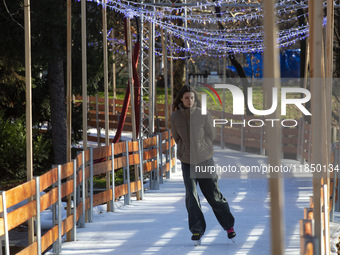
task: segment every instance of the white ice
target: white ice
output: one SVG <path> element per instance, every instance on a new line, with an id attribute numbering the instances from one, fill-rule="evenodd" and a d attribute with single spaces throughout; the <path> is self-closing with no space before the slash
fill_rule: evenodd
<path id="1" fill-rule="evenodd" d="M 178 172 L 172 175 L 171 179 L 165 179 L 159 190 L 147 190 L 143 201 L 138 201 L 133 198 L 131 205 L 124 206 L 122 201 L 118 202 L 116 212 L 106 212 L 105 205 L 95 209 L 94 222 L 86 223 L 86 228 L 77 228 L 77 242 L 64 242 L 62 246 L 62 254 L 66 255 L 71 254 L 171 254 L 179 255 L 184 254 L 198 254 L 259 255 L 271 255 L 270 198 L 267 178 L 252 178 L 246 174 L 233 178 L 224 177 L 219 180 L 220 190 L 228 201 L 236 220 L 235 225 L 236 236 L 234 245 L 228 238 L 226 233 L 217 221 L 210 206 L 200 192 L 201 204 L 206 219 L 207 227 L 205 234 L 202 238 L 202 244 L 195 247 L 188 229 L 187 215 L 184 198 L 185 192 L 179 163 Z M 300 254 L 299 220 L 303 218 L 303 207 L 309 207 L 309 197 L 312 193 L 312 179 L 297 176 L 284 179 L 284 203 L 285 255 Z M 215 160 L 218 164 L 249 165 L 262 164 L 266 162 L 266 157 L 257 155 L 239 152 L 215 147 Z M 284 164 L 298 164 L 296 160 L 283 160 Z"/>

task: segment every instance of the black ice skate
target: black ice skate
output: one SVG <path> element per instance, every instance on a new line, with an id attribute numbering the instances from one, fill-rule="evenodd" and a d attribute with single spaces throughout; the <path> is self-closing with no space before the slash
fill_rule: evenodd
<path id="1" fill-rule="evenodd" d="M 236 234 L 233 228 L 231 228 L 227 230 L 228 236 L 228 238 L 232 240 L 233 243 L 235 243 L 234 236 L 235 238 Z"/>
<path id="2" fill-rule="evenodd" d="M 195 246 L 197 246 L 201 244 L 201 239 L 202 235 L 199 233 L 194 233 L 191 238 L 192 241 L 193 239 Z"/>

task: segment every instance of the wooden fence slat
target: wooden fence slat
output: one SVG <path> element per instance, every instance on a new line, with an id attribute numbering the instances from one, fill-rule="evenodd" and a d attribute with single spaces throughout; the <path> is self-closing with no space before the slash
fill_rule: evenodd
<path id="1" fill-rule="evenodd" d="M 58 187 L 55 187 L 48 192 L 42 195 L 40 200 L 41 212 L 43 211 L 58 201 Z"/>
<path id="2" fill-rule="evenodd" d="M 120 154 L 124 152 L 126 152 L 126 144 L 125 142 L 122 142 L 114 144 L 114 153 L 115 155 Z"/>
<path id="3" fill-rule="evenodd" d="M 41 240 L 42 252 L 43 252 L 48 249 L 49 245 L 50 246 L 57 240 L 58 236 L 58 225 L 55 225 L 54 227 L 49 230 L 42 236 Z"/>
<path id="4" fill-rule="evenodd" d="M 131 141 L 133 142 L 129 142 L 128 145 L 128 150 L 130 153 L 133 152 L 138 152 L 139 148 L 139 142 L 137 141 Z"/>
<path id="5" fill-rule="evenodd" d="M 76 220 L 78 221 L 80 217 L 83 213 L 82 207 L 83 208 L 82 206 L 83 202 L 80 202 L 77 207 L 76 210 Z"/>
<path id="6" fill-rule="evenodd" d="M 4 212 L 3 211 L 3 203 L 2 200 L 3 202 L 2 198 L 3 200 L 2 195 L 0 195 L 0 213 Z"/>
<path id="7" fill-rule="evenodd" d="M 126 166 L 126 156 L 122 157 L 116 158 L 114 160 L 114 164 L 115 170 L 122 168 Z"/>
<path id="8" fill-rule="evenodd" d="M 7 214 L 8 230 L 11 230 L 23 223 L 29 219 L 35 216 L 36 216 L 36 202 L 34 199 L 33 201 L 25 205 L 24 205 L 17 209 Z"/>
<path id="9" fill-rule="evenodd" d="M 108 157 L 112 156 L 111 155 L 111 145 L 107 145 L 107 146 L 100 147 L 98 148 L 94 148 L 93 151 L 93 158 L 94 160 L 103 158 Z"/>
<path id="10" fill-rule="evenodd" d="M 40 176 L 40 191 L 42 191 L 49 187 L 54 183 L 57 182 L 58 176 L 57 172 L 57 168 L 54 168 L 44 174 Z"/>
<path id="11" fill-rule="evenodd" d="M 107 202 L 112 200 L 112 189 L 111 189 L 95 194 L 93 197 L 93 206 L 97 206 L 101 204 L 103 204 Z"/>
<path id="12" fill-rule="evenodd" d="M 148 148 L 152 146 L 156 146 L 157 144 L 157 136 L 153 136 L 155 137 L 151 137 L 143 140 L 143 149 L 144 149 Z"/>
<path id="13" fill-rule="evenodd" d="M 143 173 L 146 173 L 157 168 L 157 161 L 155 160 L 156 161 L 151 161 L 143 164 Z"/>
<path id="14" fill-rule="evenodd" d="M 85 150 L 87 151 L 83 151 L 83 153 L 85 156 L 84 155 L 85 161 L 86 162 L 90 161 L 90 150 Z"/>
<path id="15" fill-rule="evenodd" d="M 298 137 L 282 137 L 282 144 L 284 144 L 297 145 L 298 143 Z"/>
<path id="16" fill-rule="evenodd" d="M 36 242 L 32 243 L 32 244 L 28 246 L 24 249 L 17 253 L 15 254 L 20 255 L 36 255 L 37 253 L 37 242 Z"/>
<path id="17" fill-rule="evenodd" d="M 63 198 L 72 193 L 73 191 L 73 179 L 70 180 L 66 182 L 61 185 L 61 194 L 62 198 Z"/>
<path id="18" fill-rule="evenodd" d="M 35 187 L 35 181 L 34 179 L 30 181 L 15 187 L 7 191 L 6 192 L 6 208 L 10 208 L 11 206 L 15 205 L 20 202 L 36 194 Z"/>
<path id="19" fill-rule="evenodd" d="M 134 155 L 129 155 L 129 163 L 130 167 L 131 165 L 135 165 L 140 163 L 139 158 L 139 154 L 132 154 Z"/>
<path id="20" fill-rule="evenodd" d="M 127 184 L 124 184 L 120 185 L 116 187 L 115 188 L 115 198 L 117 198 L 124 195 L 128 194 L 128 186 Z"/>
<path id="21" fill-rule="evenodd" d="M 72 175 L 73 175 L 73 162 L 71 162 L 73 161 L 69 162 L 61 166 L 61 179 L 67 178 L 68 177 Z"/>
<path id="22" fill-rule="evenodd" d="M 112 166 L 112 161 L 110 160 L 106 160 L 108 161 L 101 162 L 93 165 L 93 176 L 94 176 L 105 173 L 112 170 L 111 168 Z"/>
<path id="23" fill-rule="evenodd" d="M 133 193 L 141 190 L 141 182 L 140 180 L 136 182 L 131 182 L 130 185 L 131 192 Z"/>
<path id="24" fill-rule="evenodd" d="M 68 232 L 73 228 L 73 215 L 68 216 L 66 219 L 65 218 L 62 222 L 62 235 L 63 235 Z"/>
<path id="25" fill-rule="evenodd" d="M 157 157 L 157 149 L 151 149 L 153 150 L 145 151 L 143 154 L 143 159 L 146 160 L 147 160 Z"/>
<path id="26" fill-rule="evenodd" d="M 5 234 L 4 227 L 4 218 L 0 218 L 0 236 L 3 236 Z"/>
<path id="27" fill-rule="evenodd" d="M 85 179 L 91 178 L 90 177 L 90 166 L 86 166 L 88 167 L 85 167 Z"/>

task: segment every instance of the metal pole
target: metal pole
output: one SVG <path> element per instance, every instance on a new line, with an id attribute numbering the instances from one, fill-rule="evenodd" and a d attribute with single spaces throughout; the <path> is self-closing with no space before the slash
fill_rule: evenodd
<path id="1" fill-rule="evenodd" d="M 309 10 L 310 38 L 310 69 L 312 100 L 311 98 L 312 106 L 312 123 L 311 127 L 312 129 L 312 142 L 314 145 L 312 151 L 312 163 L 322 165 L 323 145 L 322 137 L 321 135 L 323 122 L 322 121 L 322 107 L 324 106 L 322 97 L 324 84 L 322 80 L 323 74 L 322 68 L 320 60 L 322 59 L 322 37 L 323 33 L 322 24 L 323 13 L 322 2 L 317 0 L 308 0 Z M 320 250 L 316 252 L 321 254 L 323 250 L 322 218 L 321 197 L 321 180 L 322 174 L 320 173 L 314 172 L 313 177 L 313 203 L 314 201 L 313 215 L 315 223 L 315 235 L 317 238 L 317 244 Z"/>
<path id="2" fill-rule="evenodd" d="M 86 34 L 86 0 L 82 0 L 81 5 L 81 25 L 82 33 L 81 31 L 82 39 L 82 87 L 83 105 L 82 109 L 83 117 L 83 151 L 87 150 L 87 56 L 86 51 L 87 53 Z"/>
<path id="3" fill-rule="evenodd" d="M 189 81 L 188 66 L 188 55 L 189 57 L 188 51 L 187 51 L 189 47 L 188 45 L 188 41 L 186 39 L 185 41 L 185 50 L 186 48 L 185 55 L 185 69 L 186 81 L 186 85 L 189 85 Z M 184 13 L 185 19 L 184 23 L 185 27 L 185 36 L 187 32 L 188 23 L 187 25 L 187 8 L 186 6 L 187 0 L 184 0 L 185 7 L 184 8 Z"/>
<path id="4" fill-rule="evenodd" d="M 154 38 L 155 32 L 155 27 L 154 23 L 150 22 L 149 25 L 150 25 L 149 30 L 149 136 L 154 133 L 154 105 L 155 97 L 154 99 L 155 91 L 155 70 L 154 66 L 155 62 Z M 155 7 L 153 7 L 154 12 L 155 11 Z"/>
<path id="5" fill-rule="evenodd" d="M 104 71 L 104 83 L 105 103 L 105 144 L 109 146 L 109 109 L 108 88 L 108 62 L 107 35 L 107 17 L 106 4 L 106 0 L 103 0 L 103 8 L 102 12 L 103 24 L 103 51 Z M 109 173 L 106 174 L 109 175 Z"/>
<path id="6" fill-rule="evenodd" d="M 170 83 L 171 91 L 171 105 L 170 112 L 172 112 L 173 108 L 172 110 L 173 105 L 174 97 L 173 99 L 174 93 L 174 89 L 173 85 L 174 80 L 173 75 L 173 45 L 172 32 L 170 35 L 170 81 L 171 85 Z"/>
<path id="7" fill-rule="evenodd" d="M 131 105 L 132 121 L 132 140 L 135 141 L 136 139 L 136 130 L 135 115 L 134 92 L 133 79 L 132 60 L 132 44 L 130 18 L 126 18 L 127 26 L 127 44 L 128 64 L 129 79 L 130 93 L 130 101 Z"/>
<path id="8" fill-rule="evenodd" d="M 25 0 L 24 5 L 25 30 L 25 72 L 26 94 L 26 151 L 27 161 L 26 159 L 27 165 L 27 181 L 32 180 L 33 176 L 33 160 L 32 137 L 32 96 L 31 59 L 31 34 L 30 11 L 30 0 Z M 28 245 L 32 244 L 34 241 L 34 223 L 32 218 L 28 222 Z M 34 199 L 30 197 L 28 202 L 30 202 Z"/>
<path id="9" fill-rule="evenodd" d="M 267 91 L 267 107 L 271 107 L 272 93 L 269 93 L 273 87 L 280 87 L 279 78 L 280 78 L 279 63 L 279 53 L 277 45 L 277 39 L 276 34 L 277 28 L 276 26 L 274 2 L 273 0 L 268 0 L 264 2 L 265 17 L 264 15 L 265 42 L 264 40 L 265 47 L 264 56 L 264 78 L 265 76 L 264 84 Z M 272 252 L 273 255 L 284 255 L 285 234 L 283 219 L 284 221 L 284 201 L 283 182 L 278 173 L 271 173 L 269 181 L 270 195 L 271 217 Z M 268 156 L 268 163 L 273 166 L 279 166 L 281 157 L 281 138 L 280 125 L 273 126 L 275 127 L 267 126 L 266 129 L 267 137 L 269 145 Z M 278 111 L 276 111 L 269 117 L 272 119 L 279 119 Z"/>

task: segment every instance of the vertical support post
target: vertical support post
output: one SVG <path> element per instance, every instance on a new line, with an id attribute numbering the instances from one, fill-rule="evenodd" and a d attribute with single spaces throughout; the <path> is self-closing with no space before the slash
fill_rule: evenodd
<path id="1" fill-rule="evenodd" d="M 323 20 L 323 2 L 316 0 L 308 0 L 309 11 L 310 37 L 310 55 L 311 53 L 310 62 L 310 69 L 312 100 L 311 98 L 312 104 L 312 141 L 313 145 L 312 152 L 312 160 L 315 165 L 323 164 L 324 147 L 325 141 L 322 140 L 322 125 L 325 125 L 324 121 L 319 121 L 323 119 L 325 102 L 323 97 L 324 93 L 324 80 L 323 82 L 324 73 L 321 62 L 323 49 L 322 44 L 323 38 L 322 18 Z M 321 182 L 322 174 L 315 172 L 313 175 L 313 200 L 314 202 L 313 215 L 315 223 L 315 235 L 318 239 L 318 246 L 321 249 L 318 253 L 324 253 L 323 244 L 322 217 L 321 194 Z"/>
<path id="2" fill-rule="evenodd" d="M 41 245 L 41 215 L 40 196 L 40 177 L 36 177 L 36 214 L 37 212 L 36 219 L 36 229 L 37 247 L 37 254 L 41 254 L 42 250 Z"/>
<path id="3" fill-rule="evenodd" d="M 305 138 L 304 140 L 305 132 L 305 122 L 302 118 L 302 124 L 301 139 L 301 151 L 300 156 L 301 154 L 300 163 L 300 164 L 304 164 L 305 163 L 304 154 L 304 150 Z"/>
<path id="4" fill-rule="evenodd" d="M 162 144 L 162 138 L 161 133 L 159 133 L 157 134 L 158 138 L 158 142 L 159 154 L 159 173 L 160 171 L 159 182 L 161 184 L 163 184 L 163 161 Z"/>
<path id="5" fill-rule="evenodd" d="M 61 187 L 61 165 L 58 165 L 58 249 L 59 253 L 61 253 L 62 239 L 62 204 Z"/>
<path id="6" fill-rule="evenodd" d="M 330 215 L 330 221 L 333 222 L 334 222 L 334 215 L 335 207 L 336 191 L 336 187 L 337 171 L 334 171 L 333 169 L 333 177 L 332 179 L 333 185 L 331 193 L 332 201 L 332 205 Z M 334 149 L 334 162 L 333 160 L 332 164 L 334 170 L 336 165 L 337 164 L 338 158 L 338 149 L 336 146 Z"/>
<path id="7" fill-rule="evenodd" d="M 244 115 L 242 115 L 242 119 L 241 134 L 241 152 L 244 152 L 245 151 L 244 144 L 244 126 L 245 120 Z"/>
<path id="8" fill-rule="evenodd" d="M 163 54 L 163 58 L 164 74 L 164 79 L 165 97 L 165 121 L 166 123 L 165 128 L 168 129 L 169 127 L 169 112 L 168 93 L 168 68 L 167 49 L 167 29 L 165 29 L 162 37 L 162 41 L 163 51 L 162 49 Z"/>
<path id="9" fill-rule="evenodd" d="M 71 0 L 67 0 L 67 81 L 66 79 L 67 85 L 67 162 L 71 162 L 71 145 L 72 139 L 71 141 L 72 119 L 72 17 Z"/>
<path id="10" fill-rule="evenodd" d="M 155 67 L 154 69 L 155 61 L 155 51 L 154 47 L 155 45 L 154 41 L 155 31 L 155 24 L 150 21 L 149 34 L 149 135 L 153 134 L 154 132 L 154 128 L 155 102 Z M 153 0 L 152 3 L 155 3 L 155 0 Z M 153 7 L 154 12 L 155 11 L 155 7 Z"/>
<path id="11" fill-rule="evenodd" d="M 115 49 L 114 44 L 115 46 L 114 37 L 114 30 L 113 28 L 111 32 L 112 46 L 112 53 L 113 63 L 112 67 L 113 79 L 113 99 L 116 99 L 116 73 L 115 56 Z M 113 104 L 114 109 L 113 110 L 113 114 L 115 114 L 115 104 Z"/>
<path id="12" fill-rule="evenodd" d="M 339 212 L 340 210 L 340 181 L 339 177 L 340 175 L 338 174 L 337 173 L 337 177 L 335 181 L 336 181 L 335 184 L 334 184 L 335 186 L 337 181 L 336 197 L 338 198 L 336 202 L 335 210 Z M 338 147 L 337 154 L 337 159 L 336 164 L 335 162 L 337 168 L 339 169 L 340 165 L 340 143 L 338 143 L 337 146 Z"/>
<path id="13" fill-rule="evenodd" d="M 58 227 L 58 237 L 56 242 L 53 248 L 54 253 L 59 254 L 61 253 L 62 239 L 62 234 L 61 236 L 62 230 L 62 214 L 61 207 L 62 209 L 61 192 L 61 165 L 58 165 L 58 176 L 57 183 L 58 191 L 57 189 L 58 195 L 58 202 L 57 200 L 58 207 L 58 213 L 57 217 Z"/>
<path id="14" fill-rule="evenodd" d="M 174 86 L 173 81 L 174 83 L 173 72 L 173 45 L 172 32 L 170 35 L 170 79 L 171 95 L 171 103 L 170 112 L 172 113 L 173 103 L 174 97 L 173 99 L 174 95 Z"/>
<path id="15" fill-rule="evenodd" d="M 92 222 L 93 220 L 93 148 L 90 148 L 90 195 L 90 208 L 88 214 L 88 218 L 89 222 Z"/>
<path id="16" fill-rule="evenodd" d="M 167 140 L 168 146 L 167 155 L 166 160 L 167 158 L 167 162 L 169 165 L 169 170 L 167 171 L 166 178 L 169 179 L 171 178 L 172 165 L 171 164 L 171 154 L 172 156 L 171 151 L 172 151 L 171 144 L 171 130 L 169 129 L 167 130 L 168 134 L 168 142 Z"/>
<path id="17" fill-rule="evenodd" d="M 77 170 L 76 165 L 77 167 L 76 160 L 73 160 L 73 226 L 71 234 L 71 241 L 76 241 L 76 230 L 77 210 Z"/>
<path id="18" fill-rule="evenodd" d="M 83 151 L 87 150 L 87 53 L 86 32 L 86 0 L 82 0 L 81 3 L 81 25 L 82 33 L 81 31 L 82 41 L 82 91 L 83 103 L 82 107 L 83 119 Z"/>
<path id="19" fill-rule="evenodd" d="M 221 148 L 223 149 L 225 148 L 224 133 L 224 125 L 221 125 Z M 223 95 L 222 108 L 221 119 L 222 119 L 226 118 L 224 117 L 225 109 L 225 89 L 223 89 Z M 224 62 L 224 67 L 223 71 L 224 69 L 223 78 L 223 84 L 226 84 L 225 64 Z M 225 62 L 225 57 L 223 61 Z"/>
<path id="20" fill-rule="evenodd" d="M 326 225 L 329 225 L 329 221 L 328 206 L 328 199 L 329 201 L 328 194 L 328 186 L 327 184 L 323 184 L 323 191 L 324 209 L 324 223 L 325 227 L 324 231 L 325 241 L 325 254 L 330 254 L 330 238 L 329 227 Z"/>
<path id="21" fill-rule="evenodd" d="M 96 93 L 96 121 L 97 137 L 97 146 L 100 147 L 101 147 L 101 133 L 99 123 L 99 109 L 98 90 Z"/>
<path id="22" fill-rule="evenodd" d="M 30 9 L 30 0 L 24 0 L 24 8 L 25 30 L 25 72 L 26 94 L 26 147 L 27 181 L 32 180 L 33 176 L 33 160 L 32 137 L 32 92 L 31 55 L 31 32 Z M 28 222 L 28 245 L 32 244 L 34 241 L 34 222 L 31 218 Z M 32 202 L 32 198 L 28 198 L 28 202 Z"/>
<path id="23" fill-rule="evenodd" d="M 130 205 L 131 203 L 131 193 L 130 176 L 129 159 L 129 145 L 127 140 L 126 143 L 126 166 L 125 170 L 126 172 L 125 176 L 124 183 L 127 183 L 128 187 L 128 194 L 124 196 L 124 204 L 126 205 Z"/>
<path id="24" fill-rule="evenodd" d="M 4 222 L 4 233 L 5 251 L 5 255 L 10 255 L 9 237 L 8 228 L 7 214 L 6 197 L 6 192 L 4 191 L 1 192 L 2 197 L 3 213 L 2 211 Z M 2 253 L 2 245 L 0 247 Z M 2 243 L 1 238 L 0 241 Z"/>
<path id="25" fill-rule="evenodd" d="M 263 125 L 261 125 L 260 130 L 260 155 L 264 155 L 263 143 L 264 141 L 264 132 Z M 264 119 L 263 115 L 262 117 L 261 115 L 262 124 L 264 120 Z"/>
<path id="26" fill-rule="evenodd" d="M 280 83 L 279 54 L 277 42 L 277 32 L 275 16 L 274 0 L 269 0 L 264 2 L 264 9 L 265 13 L 264 20 L 264 27 L 265 37 L 264 44 L 265 48 L 264 53 L 264 78 L 265 76 L 264 85 L 267 92 L 271 91 L 273 87 L 280 87 Z M 283 182 L 279 173 L 271 173 L 269 181 L 271 213 L 271 223 L 272 249 L 271 253 L 274 255 L 284 255 L 285 233 L 284 228 L 285 224 L 283 223 L 284 217 L 284 201 Z M 281 159 L 281 136 L 279 126 L 274 127 L 266 126 L 266 138 L 268 141 L 269 146 L 268 155 L 268 163 L 273 166 L 279 166 Z M 263 93 L 269 95 L 266 101 L 267 105 L 266 109 L 270 108 L 272 100 L 271 93 Z M 277 110 L 268 117 L 273 119 L 278 119 L 279 112 Z"/>
<path id="27" fill-rule="evenodd" d="M 189 81 L 188 66 L 188 55 L 189 57 L 188 50 L 189 46 L 188 45 L 188 41 L 189 40 L 185 39 L 184 44 L 185 42 L 185 70 L 186 80 L 185 78 L 186 83 L 184 84 L 189 85 Z M 187 19 L 187 8 L 186 3 L 187 5 L 187 0 L 184 0 L 184 14 L 185 20 L 184 19 L 185 34 L 184 32 L 185 36 L 187 33 L 188 24 Z M 184 37 L 186 38 L 186 36 Z"/>
<path id="28" fill-rule="evenodd" d="M 72 135 L 71 133 L 72 129 L 72 17 L 71 0 L 67 0 L 67 81 L 66 79 L 67 85 L 67 140 L 67 155 L 66 162 L 71 162 L 72 157 L 71 153 Z M 71 216 L 71 195 L 67 195 L 67 216 Z M 70 230 L 67 234 L 67 241 L 71 241 L 72 238 Z M 72 178 L 68 178 L 69 181 Z"/>
<path id="29" fill-rule="evenodd" d="M 85 154 L 83 150 L 82 157 L 82 191 L 81 189 L 82 193 L 82 214 L 79 220 L 80 226 L 78 227 L 85 227 L 85 204 L 86 200 L 85 195 L 86 186 L 85 185 L 86 181 L 85 178 Z"/>
<path id="30" fill-rule="evenodd" d="M 174 172 L 177 173 L 177 144 L 174 145 L 175 159 Z"/>
<path id="31" fill-rule="evenodd" d="M 156 169 L 155 169 L 150 172 L 150 189 L 154 189 L 155 190 L 159 189 L 159 137 L 157 134 L 156 139 L 156 146 L 154 147 L 152 147 L 152 149 L 156 148 L 156 159 L 157 163 L 156 165 Z"/>
<path id="32" fill-rule="evenodd" d="M 312 151 L 311 153 L 312 147 L 311 148 L 312 140 L 312 125 L 309 125 L 309 137 L 308 152 L 308 162 L 309 166 L 311 163 L 311 159 Z"/>
<path id="33" fill-rule="evenodd" d="M 301 127 L 302 123 L 302 119 L 300 117 L 298 124 L 298 142 L 297 147 L 296 160 L 299 161 L 301 157 L 300 153 L 299 155 L 300 150 L 300 146 L 301 134 L 302 129 Z"/>
<path id="34" fill-rule="evenodd" d="M 105 146 L 109 145 L 109 107 L 108 88 L 108 53 L 107 42 L 108 44 L 107 35 L 107 8 L 106 4 L 107 0 L 103 0 L 102 9 L 103 32 L 103 49 L 104 79 L 104 83 L 105 103 Z"/>
<path id="35" fill-rule="evenodd" d="M 111 146 L 111 168 L 112 184 L 112 200 L 110 204 L 111 204 L 111 212 L 114 212 L 115 210 L 115 179 L 115 172 L 114 155 L 114 143 L 112 143 Z"/>
<path id="36" fill-rule="evenodd" d="M 143 171 L 143 151 L 144 153 L 143 146 L 143 139 L 140 139 L 138 140 L 139 144 L 139 172 L 141 184 L 141 186 L 140 199 L 143 200 L 144 198 L 144 185 L 143 180 L 144 182 Z"/>

